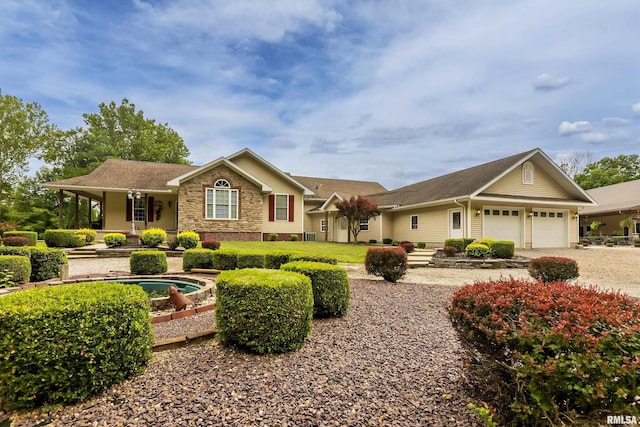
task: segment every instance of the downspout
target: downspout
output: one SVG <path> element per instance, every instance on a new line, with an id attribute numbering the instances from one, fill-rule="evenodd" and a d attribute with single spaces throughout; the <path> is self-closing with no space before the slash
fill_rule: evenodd
<path id="1" fill-rule="evenodd" d="M 457 201 L 457 199 L 454 199 L 453 202 L 455 204 L 462 208 L 463 212 L 463 216 L 465 217 L 465 221 L 462 223 L 464 224 L 463 235 L 465 238 L 469 237 L 467 233 L 467 217 L 466 213 L 467 211 L 465 206 Z"/>

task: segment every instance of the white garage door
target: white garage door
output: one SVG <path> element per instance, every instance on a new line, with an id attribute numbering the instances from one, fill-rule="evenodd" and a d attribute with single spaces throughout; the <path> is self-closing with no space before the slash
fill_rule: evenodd
<path id="1" fill-rule="evenodd" d="M 568 213 L 565 211 L 549 210 L 534 210 L 532 221 L 532 246 L 535 248 L 549 248 L 568 247 L 568 238 L 567 227 Z"/>
<path id="2" fill-rule="evenodd" d="M 522 210 L 511 207 L 494 207 L 483 209 L 483 237 L 491 238 L 495 240 L 506 240 L 513 241 L 517 248 L 522 247 L 521 231 L 522 229 Z"/>

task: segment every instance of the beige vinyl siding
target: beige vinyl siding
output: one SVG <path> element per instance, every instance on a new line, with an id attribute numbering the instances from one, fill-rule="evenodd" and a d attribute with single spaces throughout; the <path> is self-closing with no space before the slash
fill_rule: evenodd
<path id="1" fill-rule="evenodd" d="M 483 193 L 505 195 L 525 196 L 530 198 L 541 197 L 546 197 L 572 199 L 574 197 L 567 192 L 560 186 L 540 167 L 534 163 L 534 184 L 523 184 L 522 175 L 522 166 L 516 168 L 501 179 L 486 189 Z"/>
<path id="2" fill-rule="evenodd" d="M 386 236 L 398 241 L 407 240 L 413 242 L 424 242 L 429 246 L 441 246 L 448 235 L 448 208 L 451 206 L 443 207 L 411 210 L 393 213 L 393 231 L 391 236 Z M 410 227 L 412 215 L 418 215 L 418 229 L 412 231 Z"/>
<path id="3" fill-rule="evenodd" d="M 103 229 L 115 231 L 131 231 L 131 222 L 126 220 L 127 207 L 126 202 L 127 198 L 127 194 L 123 192 L 107 192 L 105 195 L 105 200 L 103 204 L 104 210 L 104 218 Z M 159 220 L 156 220 L 155 209 L 154 209 L 154 222 L 135 221 L 136 228 L 137 232 L 150 228 L 161 228 L 165 230 L 176 230 L 176 196 L 163 194 L 162 195 L 148 194 L 148 196 L 154 197 L 154 202 L 162 202 L 163 206 Z M 145 217 L 147 211 L 145 206 Z M 171 206 L 168 205 L 171 201 Z"/>
<path id="4" fill-rule="evenodd" d="M 483 217 L 482 206 L 473 206 L 471 212 L 471 227 L 469 237 L 473 238 L 477 240 L 482 240 L 482 225 Z M 475 213 L 478 208 L 480 212 L 479 216 L 475 216 Z"/>

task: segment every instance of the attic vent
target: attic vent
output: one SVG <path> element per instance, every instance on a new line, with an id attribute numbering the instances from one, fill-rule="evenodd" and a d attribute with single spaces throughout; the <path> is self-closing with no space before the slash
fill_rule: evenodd
<path id="1" fill-rule="evenodd" d="M 533 184 L 534 182 L 534 165 L 530 162 L 528 161 L 523 164 L 522 169 L 522 180 L 523 184 Z"/>

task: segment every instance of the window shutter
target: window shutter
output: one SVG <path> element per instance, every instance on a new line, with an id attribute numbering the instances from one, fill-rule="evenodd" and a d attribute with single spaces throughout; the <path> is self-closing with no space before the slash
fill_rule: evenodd
<path id="1" fill-rule="evenodd" d="M 148 222 L 154 222 L 154 198 L 155 197 L 151 196 L 147 198 L 147 216 Z"/>
<path id="2" fill-rule="evenodd" d="M 132 200 L 125 196 L 126 198 L 126 221 L 130 222 L 131 220 L 132 222 Z"/>
<path id="3" fill-rule="evenodd" d="M 273 222 L 275 217 L 275 195 L 271 194 L 268 197 L 269 222 Z"/>
<path id="4" fill-rule="evenodd" d="M 288 199 L 289 204 L 288 209 L 288 216 L 289 214 L 288 220 L 289 222 L 293 222 L 294 220 L 294 195 L 289 195 L 289 201 Z"/>

